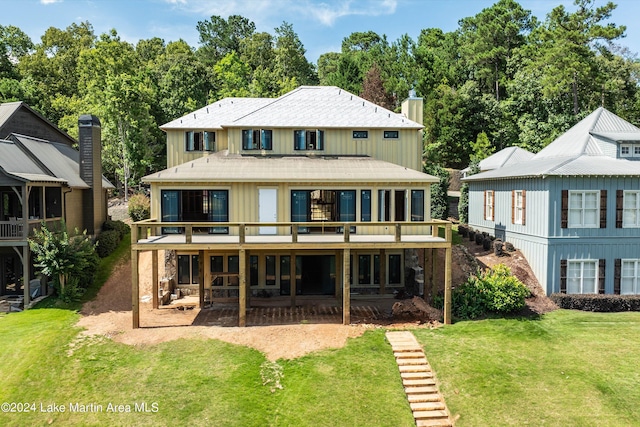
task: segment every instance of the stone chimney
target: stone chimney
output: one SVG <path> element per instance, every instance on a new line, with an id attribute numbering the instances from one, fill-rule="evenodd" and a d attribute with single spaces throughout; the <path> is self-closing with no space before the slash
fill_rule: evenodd
<path id="1" fill-rule="evenodd" d="M 423 98 L 417 97 L 413 88 L 410 92 L 409 97 L 402 102 L 401 109 L 401 113 L 409 119 L 422 125 L 423 123 Z"/>
<path id="2" fill-rule="evenodd" d="M 100 231 L 102 224 L 106 219 L 106 202 L 102 186 L 101 143 L 101 124 L 98 118 L 92 115 L 81 115 L 78 122 L 79 132 L 80 170 L 80 176 L 90 188 L 83 193 L 83 226 L 87 231 L 88 234 L 95 235 Z"/>

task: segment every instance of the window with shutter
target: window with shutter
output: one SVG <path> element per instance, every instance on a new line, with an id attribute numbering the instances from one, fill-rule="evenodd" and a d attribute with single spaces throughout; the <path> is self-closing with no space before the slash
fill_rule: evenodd
<path id="1" fill-rule="evenodd" d="M 560 261 L 560 292 L 563 293 L 567 293 L 567 260 L 564 259 Z"/>

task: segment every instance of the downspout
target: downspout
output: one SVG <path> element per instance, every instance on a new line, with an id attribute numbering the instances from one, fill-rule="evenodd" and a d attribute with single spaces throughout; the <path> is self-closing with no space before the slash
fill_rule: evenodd
<path id="1" fill-rule="evenodd" d="M 64 187 L 63 190 L 63 219 L 66 229 L 67 211 L 67 206 L 66 195 L 72 192 L 74 190 L 73 189 L 69 187 L 68 191 L 64 191 Z"/>

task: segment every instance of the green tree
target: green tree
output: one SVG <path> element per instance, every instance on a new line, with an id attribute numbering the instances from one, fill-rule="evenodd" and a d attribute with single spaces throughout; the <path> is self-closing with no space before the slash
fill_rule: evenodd
<path id="1" fill-rule="evenodd" d="M 568 12 L 563 5 L 554 8 L 543 25 L 532 34 L 535 38 L 535 44 L 530 43 L 528 47 L 530 60 L 528 67 L 542 70 L 541 82 L 544 96 L 551 98 L 560 94 L 570 94 L 573 107 L 573 115 L 577 118 L 581 111 L 581 97 L 589 98 L 589 94 L 601 92 L 593 84 L 597 84 L 597 68 L 596 57 L 598 53 L 605 53 L 609 51 L 606 44 L 624 35 L 626 27 L 602 23 L 610 17 L 616 5 L 610 2 L 600 7 L 594 7 L 595 0 L 575 0 L 576 11 L 572 13 Z M 582 102 L 588 111 L 596 106 Z"/>
<path id="2" fill-rule="evenodd" d="M 255 24 L 246 18 L 238 15 L 230 15 L 227 20 L 219 16 L 214 15 L 207 21 L 199 21 L 196 26 L 199 33 L 200 48 L 198 50 L 198 54 L 204 58 L 204 62 L 208 65 L 215 64 L 230 53 L 239 53 L 242 40 L 251 36 L 255 31 Z"/>
<path id="3" fill-rule="evenodd" d="M 317 84 L 317 76 L 313 65 L 306 59 L 304 47 L 297 34 L 295 33 L 291 24 L 283 22 L 281 26 L 275 29 L 276 34 L 275 43 L 275 73 L 278 77 L 283 87 L 287 86 L 284 91 L 287 89 L 293 89 L 292 84 L 295 86 L 302 85 L 310 85 Z"/>
<path id="4" fill-rule="evenodd" d="M 476 141 L 471 143 L 471 147 L 473 151 L 471 158 L 471 162 L 478 162 L 490 156 L 495 151 L 495 147 L 491 143 L 485 132 L 480 132 L 477 136 Z"/>
<path id="5" fill-rule="evenodd" d="M 215 76 L 217 90 L 215 99 L 209 99 L 212 102 L 218 99 L 229 97 L 245 97 L 250 95 L 250 68 L 242 61 L 236 52 L 231 52 L 219 61 L 213 68 Z"/>
<path id="6" fill-rule="evenodd" d="M 509 78 L 507 64 L 515 49 L 525 44 L 525 35 L 534 28 L 534 23 L 528 10 L 524 10 L 515 0 L 500 0 L 492 6 L 483 10 L 473 17 L 465 18 L 460 21 L 461 46 L 460 51 L 463 58 L 479 83 L 482 91 L 486 93 L 494 93 L 496 101 L 505 96 L 505 83 Z"/>
<path id="7" fill-rule="evenodd" d="M 426 173 L 439 178 L 439 182 L 431 185 L 431 218 L 436 219 L 441 219 L 446 220 L 449 215 L 449 207 L 447 191 L 448 191 L 450 180 L 450 175 L 446 169 L 436 164 L 430 163 L 426 163 L 423 170 Z"/>

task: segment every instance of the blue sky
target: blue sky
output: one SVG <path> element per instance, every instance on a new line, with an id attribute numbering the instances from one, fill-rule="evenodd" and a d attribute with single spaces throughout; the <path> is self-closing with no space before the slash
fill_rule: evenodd
<path id="1" fill-rule="evenodd" d="M 198 46 L 197 21 L 208 20 L 211 15 L 226 17 L 233 14 L 241 15 L 255 22 L 257 30 L 272 33 L 284 21 L 291 23 L 307 51 L 307 59 L 315 63 L 320 54 L 330 51 L 339 51 L 343 39 L 353 32 L 373 30 L 381 35 L 385 33 L 390 43 L 406 33 L 415 40 L 423 28 L 440 28 L 446 32 L 456 30 L 459 19 L 474 15 L 498 1 L 485 0 L 244 0 L 0 0 L 0 24 L 18 26 L 37 43 L 46 29 L 52 26 L 63 29 L 75 22 L 90 21 L 97 35 L 115 28 L 123 39 L 135 44 L 138 40 L 158 36 L 167 42 L 182 38 L 194 47 Z M 618 6 L 609 22 L 627 26 L 626 37 L 618 42 L 635 53 L 640 52 L 640 27 L 637 22 L 640 11 L 640 0 L 613 0 Z M 557 5 L 562 4 L 574 11 L 573 0 L 519 0 L 520 4 L 541 20 Z M 597 0 L 597 5 L 604 5 L 606 0 Z"/>

